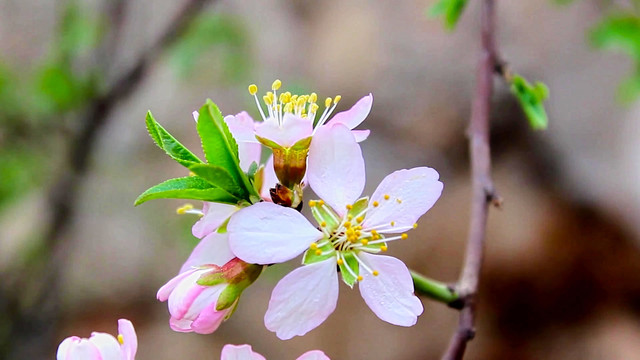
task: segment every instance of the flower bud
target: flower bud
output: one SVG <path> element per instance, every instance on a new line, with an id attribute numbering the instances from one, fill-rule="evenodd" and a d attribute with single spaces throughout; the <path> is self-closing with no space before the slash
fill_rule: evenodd
<path id="1" fill-rule="evenodd" d="M 89 339 L 74 336 L 66 338 L 58 347 L 56 358 L 58 360 L 99 360 L 103 359 L 116 360 L 134 360 L 137 349 L 137 338 L 134 327 L 130 321 L 125 319 L 120 319 L 118 322 L 118 330 L 119 334 L 116 338 L 109 334 L 94 331 Z"/>

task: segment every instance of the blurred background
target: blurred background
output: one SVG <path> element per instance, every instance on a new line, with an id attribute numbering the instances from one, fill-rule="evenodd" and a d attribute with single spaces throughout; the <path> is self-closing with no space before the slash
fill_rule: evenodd
<path id="1" fill-rule="evenodd" d="M 189 231 L 196 218 L 174 213 L 182 201 L 158 200 L 133 208 L 133 200 L 147 188 L 169 178 L 185 175 L 185 170 L 157 149 L 143 127 L 146 110 L 187 146 L 198 151 L 199 143 L 191 113 L 210 97 L 227 115 L 246 110 L 259 117 L 246 86 L 255 82 L 262 92 L 278 77 L 286 90 L 315 91 L 322 97 L 342 94 L 341 111 L 371 91 L 375 98 L 372 113 L 362 126 L 373 133 L 362 145 L 367 166 L 369 194 L 386 174 L 397 169 L 428 165 L 437 169 L 446 187 L 440 200 L 420 221 L 409 242 L 394 243 L 389 252 L 423 274 L 450 283 L 457 279 L 464 255 L 470 191 L 466 135 L 479 41 L 479 2 L 471 0 L 454 32 L 444 31 L 441 21 L 425 16 L 432 0 L 393 2 L 353 1 L 310 1 L 100 0 L 72 1 L 0 0 L 0 359 L 53 359 L 58 342 L 70 335 L 89 336 L 92 330 L 116 333 L 117 318 L 131 318 L 139 334 L 138 359 L 217 359 L 224 343 L 248 343 L 269 359 L 293 359 L 308 349 L 322 349 L 333 359 L 438 359 L 457 325 L 457 312 L 423 297 L 425 311 L 414 328 L 401 328 L 382 322 L 366 307 L 358 293 L 342 285 L 337 311 L 322 325 L 302 338 L 282 342 L 264 328 L 262 320 L 273 285 L 299 262 L 273 266 L 245 293 L 234 316 L 212 335 L 180 334 L 169 330 L 167 305 L 155 299 L 156 290 L 175 274 L 197 241 Z M 548 130 L 531 131 L 521 109 L 505 84 L 496 78 L 492 118 L 492 147 L 495 184 L 505 203 L 501 210 L 491 209 L 478 312 L 478 335 L 468 348 L 468 359 L 640 359 L 640 102 L 634 101 L 640 89 L 640 23 L 634 1 L 520 1 L 497 1 L 498 48 L 511 68 L 531 80 L 542 80 L 550 87 Z M 614 26 L 603 41 L 593 29 Z M 621 46 L 625 53 L 603 51 L 608 43 Z M 627 19 L 616 28 L 615 16 Z"/>

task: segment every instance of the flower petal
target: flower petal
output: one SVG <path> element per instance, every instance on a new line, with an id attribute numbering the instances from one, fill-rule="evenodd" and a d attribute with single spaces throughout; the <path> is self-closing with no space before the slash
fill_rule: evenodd
<path id="1" fill-rule="evenodd" d="M 379 318 L 394 325 L 405 326 L 411 326 L 415 324 L 418 316 L 423 312 L 423 307 L 419 299 L 413 294 L 414 290 L 412 279 L 408 269 L 403 262 L 393 257 L 378 255 L 373 255 L 362 252 L 358 255 L 371 269 L 379 272 L 379 276 L 374 276 L 367 271 L 359 271 L 363 278 L 359 283 L 360 293 L 366 303 Z"/>
<path id="2" fill-rule="evenodd" d="M 338 279 L 336 271 L 336 259 L 333 257 L 326 260 L 297 268 L 282 279 L 273 290 L 268 309 L 265 315 L 265 325 L 269 330 L 274 331 L 279 338 L 283 340 L 290 339 L 295 336 L 301 336 L 320 325 L 335 309 L 338 297 Z"/>
<path id="3" fill-rule="evenodd" d="M 426 167 L 420 167 L 396 171 L 385 177 L 371 197 L 367 214 L 363 225 L 364 229 L 382 225 L 389 225 L 394 221 L 394 227 L 411 227 L 424 213 L 430 209 L 440 196 L 443 189 L 443 183 L 438 181 L 439 175 L 434 169 Z M 383 229 L 378 232 L 397 232 L 391 228 Z M 372 206 L 375 202 L 379 203 L 377 207 Z M 385 199 L 388 194 L 388 200 Z"/>
<path id="4" fill-rule="evenodd" d="M 311 243 L 322 238 L 323 234 L 318 230 L 301 214 L 296 210 L 271 203 L 263 202 L 242 209 L 231 218 L 227 226 L 229 237 L 229 243 L 232 251 L 238 258 L 249 263 L 260 264 L 270 264 L 283 262 L 292 259 L 304 251 Z"/>
<path id="5" fill-rule="evenodd" d="M 354 136 L 357 142 L 361 142 L 367 139 L 370 134 L 370 130 L 352 130 L 351 132 Z"/>
<path id="6" fill-rule="evenodd" d="M 126 319 L 118 319 L 118 333 L 122 335 L 123 339 L 123 343 L 121 347 L 124 354 L 126 360 L 134 360 L 137 350 L 138 344 L 137 335 L 133 326 L 132 322 Z"/>
<path id="7" fill-rule="evenodd" d="M 210 234 L 200 241 L 180 270 L 181 273 L 190 269 L 196 266 L 208 265 L 212 264 L 222 266 L 235 257 L 229 248 L 228 233 L 221 234 L 215 232 Z"/>
<path id="8" fill-rule="evenodd" d="M 57 360 L 102 360 L 99 350 L 94 344 L 87 339 L 82 339 L 78 337 L 71 337 L 64 340 L 59 346 L 57 354 Z"/>
<path id="9" fill-rule="evenodd" d="M 323 352 L 319 350 L 314 350 L 306 352 L 299 357 L 295 360 L 330 360 L 330 358 Z"/>
<path id="10" fill-rule="evenodd" d="M 289 113 L 288 113 L 283 116 L 282 124 L 281 127 L 276 118 L 269 118 L 265 121 L 256 125 L 255 135 L 272 141 L 283 147 L 290 147 L 298 141 L 311 135 L 313 131 L 313 125 L 311 121 L 307 119 L 301 118 Z"/>
<path id="11" fill-rule="evenodd" d="M 228 344 L 223 347 L 220 360 L 266 360 L 263 356 L 253 351 L 251 345 L 234 345 Z"/>
<path id="12" fill-rule="evenodd" d="M 216 302 L 213 302 L 202 310 L 196 319 L 191 323 L 191 329 L 195 332 L 201 334 L 209 334 L 214 332 L 220 325 L 223 321 L 229 310 L 216 311 Z"/>
<path id="13" fill-rule="evenodd" d="M 364 121 L 369 114 L 372 107 L 373 100 L 373 96 L 370 92 L 370 94 L 362 98 L 357 102 L 348 110 L 335 114 L 330 121 L 328 121 L 327 125 L 333 125 L 339 123 L 343 124 L 350 129 L 354 128 Z"/>
<path id="14" fill-rule="evenodd" d="M 201 239 L 215 231 L 235 212 L 240 209 L 234 205 L 210 202 L 204 202 L 203 209 L 204 216 L 195 223 L 192 228 L 192 234 L 196 237 Z"/>
<path id="15" fill-rule="evenodd" d="M 177 332 L 193 332 L 191 325 L 193 321 L 189 319 L 178 319 L 172 316 L 169 321 L 170 327 L 173 330 Z"/>
<path id="16" fill-rule="evenodd" d="M 97 332 L 93 332 L 89 340 L 98 349 L 102 359 L 109 359 L 118 360 L 123 359 L 123 354 L 122 354 L 119 342 L 111 335 L 106 333 Z"/>
<path id="17" fill-rule="evenodd" d="M 252 162 L 260 163 L 261 151 L 262 147 L 255 137 L 255 122 L 249 115 L 249 114 L 244 111 L 238 114 L 226 116 L 224 119 L 230 131 L 237 143 L 238 147 L 238 152 L 241 170 L 247 172 Z"/>
<path id="18" fill-rule="evenodd" d="M 260 190 L 260 194 L 262 198 L 266 201 L 272 202 L 271 194 L 270 193 L 270 189 L 275 187 L 278 182 L 278 179 L 274 169 L 274 165 L 273 154 L 268 159 L 265 165 L 263 172 L 262 186 Z"/>
<path id="19" fill-rule="evenodd" d="M 361 194 L 365 184 L 365 167 L 361 149 L 348 128 L 341 124 L 337 124 L 333 126 L 323 126 L 319 128 L 313 138 L 309 152 L 307 178 L 310 186 L 316 194 L 342 216 L 346 211 L 346 205 L 351 204 L 357 200 Z"/>
<path id="20" fill-rule="evenodd" d="M 198 269 L 191 269 L 180 273 L 176 276 L 170 280 L 158 290 L 157 295 L 157 299 L 162 302 L 166 301 L 175 288 L 181 283 L 184 278 L 188 277 L 194 272 Z"/>
<path id="21" fill-rule="evenodd" d="M 169 313 L 178 320 L 184 318 L 194 320 L 203 309 L 210 304 L 216 302 L 221 292 L 225 289 L 226 284 L 222 284 L 213 286 L 202 286 L 197 284 L 197 280 L 205 273 L 210 270 L 199 270 L 192 273 L 181 282 L 174 290 L 169 297 L 168 302 Z"/>

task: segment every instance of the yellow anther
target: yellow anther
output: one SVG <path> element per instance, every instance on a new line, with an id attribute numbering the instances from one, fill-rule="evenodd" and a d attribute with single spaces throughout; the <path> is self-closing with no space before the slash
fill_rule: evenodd
<path id="1" fill-rule="evenodd" d="M 395 221 L 391 221 L 390 224 L 391 226 L 395 226 Z"/>
<path id="2" fill-rule="evenodd" d="M 348 221 L 344 223 L 344 227 L 348 229 L 350 228 L 352 224 Z"/>
<path id="3" fill-rule="evenodd" d="M 415 230 L 418 226 L 418 224 L 416 223 L 415 224 L 414 222 L 413 227 Z"/>
<path id="4" fill-rule="evenodd" d="M 321 206 L 322 206 L 326 203 L 322 200 L 318 200 L 318 204 Z"/>
<path id="5" fill-rule="evenodd" d="M 373 229 L 372 231 L 371 229 L 371 234 L 375 236 L 375 235 L 379 235 L 378 234 L 377 230 Z"/>
<path id="6" fill-rule="evenodd" d="M 347 218 L 348 220 L 352 220 L 353 219 L 353 215 L 349 214 L 348 213 Z"/>
<path id="7" fill-rule="evenodd" d="M 361 236 L 361 232 L 359 231 L 355 231 L 355 236 L 360 237 Z"/>
<path id="8" fill-rule="evenodd" d="M 122 334 L 118 334 L 117 338 L 118 342 L 122 345 L 124 344 L 124 336 Z"/>
<path id="9" fill-rule="evenodd" d="M 384 197 L 385 200 L 389 200 L 390 196 L 387 194 L 385 194 Z"/>
<path id="10" fill-rule="evenodd" d="M 372 273 L 373 276 L 378 276 L 379 274 L 380 273 L 376 270 L 375 269 Z"/>
<path id="11" fill-rule="evenodd" d="M 343 265 L 344 263 L 345 262 L 341 259 L 338 259 L 337 262 L 338 265 Z"/>
<path id="12" fill-rule="evenodd" d="M 319 256 L 322 255 L 322 251 L 319 249 L 318 248 L 315 252 L 315 255 Z"/>
<path id="13" fill-rule="evenodd" d="M 181 215 L 186 214 L 186 212 L 193 209 L 193 205 L 189 204 L 184 204 L 184 205 L 176 209 L 176 213 Z"/>
<path id="14" fill-rule="evenodd" d="M 366 246 L 367 244 L 368 246 L 369 241 L 367 239 L 363 239 L 362 238 L 361 243 Z"/>
<path id="15" fill-rule="evenodd" d="M 401 233 L 401 238 L 402 240 L 406 240 L 408 237 L 409 236 L 405 233 L 403 233 L 402 235 Z"/>
<path id="16" fill-rule="evenodd" d="M 349 204 L 347 204 L 346 207 L 347 210 L 351 210 L 353 207 L 353 205 Z"/>
<path id="17" fill-rule="evenodd" d="M 312 113 L 316 113 L 319 108 L 319 106 L 317 104 L 313 103 L 310 105 L 310 109 L 309 112 Z"/>
<path id="18" fill-rule="evenodd" d="M 293 111 L 293 104 L 291 103 L 287 103 L 284 107 L 284 112 L 287 113 L 292 113 Z"/>
<path id="19" fill-rule="evenodd" d="M 380 248 L 382 252 L 383 251 L 384 252 L 388 250 L 388 247 L 386 245 L 382 245 Z"/>
<path id="20" fill-rule="evenodd" d="M 255 84 L 251 84 L 250 86 L 249 84 L 248 90 L 251 95 L 255 95 L 257 93 L 258 89 L 256 85 Z"/>
<path id="21" fill-rule="evenodd" d="M 315 207 L 316 205 L 316 201 L 314 200 L 310 200 L 308 203 L 309 206 L 311 207 Z"/>
<path id="22" fill-rule="evenodd" d="M 264 97 L 263 95 L 263 100 L 265 104 L 270 105 L 272 105 L 272 97 L 271 97 L 267 95 L 265 95 Z"/>
<path id="23" fill-rule="evenodd" d="M 330 106 L 332 102 L 332 98 L 331 97 L 327 97 L 325 100 L 325 107 L 329 107 Z"/>
<path id="24" fill-rule="evenodd" d="M 360 216 L 356 218 L 356 220 L 358 223 L 362 223 L 364 219 L 364 217 L 362 216 Z"/>
<path id="25" fill-rule="evenodd" d="M 337 104 L 341 99 L 341 95 L 336 95 L 333 102 L 335 103 L 333 104 Z"/>
<path id="26" fill-rule="evenodd" d="M 272 90 L 275 90 L 273 91 L 280 89 L 280 88 L 282 84 L 282 82 L 278 79 L 276 79 L 272 84 Z"/>
<path id="27" fill-rule="evenodd" d="M 402 200 L 399 198 L 396 199 L 396 200 L 399 204 L 402 203 Z"/>
<path id="28" fill-rule="evenodd" d="M 360 275 L 358 275 L 357 280 L 358 281 L 362 281 L 363 279 L 364 278 Z"/>
<path id="29" fill-rule="evenodd" d="M 315 250 L 319 247 L 318 246 L 317 243 L 313 243 L 310 245 L 310 249 Z"/>
<path id="30" fill-rule="evenodd" d="M 372 235 L 373 240 L 377 240 L 380 239 L 380 236 L 376 234 L 374 235 Z"/>
<path id="31" fill-rule="evenodd" d="M 324 221 L 322 221 L 320 225 L 322 227 L 326 227 L 327 225 L 328 224 Z"/>
<path id="32" fill-rule="evenodd" d="M 379 202 L 378 201 L 374 201 L 373 203 L 373 207 L 378 207 L 379 206 Z"/>
<path id="33" fill-rule="evenodd" d="M 316 93 L 311 93 L 308 98 L 308 102 L 311 103 L 316 103 L 318 97 Z"/>

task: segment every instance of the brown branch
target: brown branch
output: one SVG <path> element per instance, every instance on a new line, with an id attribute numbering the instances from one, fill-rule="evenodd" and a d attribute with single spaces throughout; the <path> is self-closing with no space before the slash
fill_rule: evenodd
<path id="1" fill-rule="evenodd" d="M 47 353 L 59 314 L 58 290 L 59 286 L 60 267 L 66 258 L 65 240 L 68 227 L 72 224 L 79 191 L 90 163 L 100 133 L 107 123 L 112 112 L 118 105 L 138 88 L 154 60 L 182 34 L 191 21 L 210 0 L 187 0 L 168 27 L 152 45 L 144 51 L 134 65 L 119 76 L 108 90 L 91 101 L 70 144 L 67 169 L 49 192 L 49 204 L 52 216 L 45 232 L 42 250 L 46 255 L 32 259 L 34 263 L 24 264 L 31 270 L 26 272 L 18 270 L 12 277 L 11 285 L 4 284 L 0 289 L 0 307 L 9 326 L 9 339 L 14 339 L 6 346 L 1 346 L 0 355 L 7 354 L 9 358 L 40 358 L 51 357 Z M 33 297 L 28 307 L 21 305 L 21 293 L 15 288 L 35 284 Z"/>
<path id="2" fill-rule="evenodd" d="M 462 359 L 468 342 L 475 336 L 475 305 L 484 248 L 488 208 L 491 203 L 498 202 L 490 175 L 491 165 L 489 137 L 489 123 L 490 105 L 493 88 L 493 77 L 495 69 L 496 59 L 494 32 L 494 0 L 483 0 L 481 14 L 481 37 L 482 47 L 477 68 L 475 92 L 472 105 L 469 132 L 469 148 L 471 164 L 472 197 L 471 202 L 471 212 L 465 261 L 463 270 L 456 288 L 464 302 L 460 315 L 458 328 L 451 338 L 448 348 L 442 359 L 447 360 Z"/>

